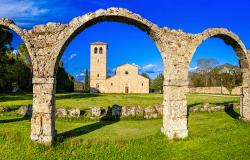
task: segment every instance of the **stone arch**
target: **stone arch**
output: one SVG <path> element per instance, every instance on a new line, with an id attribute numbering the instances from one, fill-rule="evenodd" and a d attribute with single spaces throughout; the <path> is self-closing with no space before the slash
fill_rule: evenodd
<path id="1" fill-rule="evenodd" d="M 15 22 L 10 19 L 2 18 L 0 20 L 0 27 L 7 28 L 5 29 L 10 29 L 19 35 L 21 39 L 22 39 L 28 50 L 28 53 L 31 59 L 33 58 L 31 53 L 30 44 L 28 42 L 28 38 L 27 38 L 24 30 L 16 25 Z"/>
<path id="2" fill-rule="evenodd" d="M 197 35 L 197 39 L 198 39 L 195 49 L 203 42 L 210 38 L 218 38 L 224 40 L 224 42 L 228 45 L 232 46 L 239 60 L 241 68 L 249 68 L 249 65 L 247 59 L 247 50 L 245 46 L 238 36 L 232 32 L 226 29 L 222 28 L 210 28 Z M 190 58 L 190 61 L 192 58 L 194 53 L 195 53 L 194 51 Z"/>
<path id="3" fill-rule="evenodd" d="M 250 112 L 250 105 L 249 101 L 250 97 L 249 92 L 249 83 L 250 73 L 249 62 L 249 58 L 247 50 L 245 46 L 238 36 L 234 33 L 224 28 L 209 28 L 201 33 L 196 35 L 195 43 L 193 47 L 194 50 L 190 53 L 192 53 L 190 57 L 189 62 L 190 63 L 193 56 L 197 48 L 205 41 L 210 38 L 217 38 L 222 39 L 225 43 L 226 44 L 231 46 L 234 50 L 238 58 L 241 70 L 243 81 L 241 92 L 241 101 L 240 99 L 241 105 L 240 111 L 241 113 L 241 118 L 245 119 L 246 120 L 250 120 L 249 118 Z M 186 70 L 188 73 L 188 68 Z"/>
<path id="4" fill-rule="evenodd" d="M 52 82 L 48 84 L 44 84 L 50 82 L 48 79 L 44 78 L 43 84 L 39 80 L 39 85 L 51 85 L 47 88 L 51 88 L 49 98 L 51 103 L 46 104 L 48 109 L 48 113 L 44 116 L 37 112 L 37 119 L 35 115 L 34 117 L 32 131 L 31 135 L 31 139 L 37 141 L 41 143 L 50 144 L 54 139 L 56 133 L 55 132 L 54 112 L 55 108 L 55 81 L 57 66 L 60 59 L 65 49 L 69 44 L 77 35 L 85 30 L 85 29 L 94 25 L 97 23 L 106 21 L 119 22 L 132 25 L 147 33 L 148 35 L 153 41 L 157 47 L 160 53 L 164 67 L 166 69 L 163 57 L 164 57 L 166 53 L 166 46 L 164 42 L 164 32 L 170 31 L 166 27 L 163 33 L 163 30 L 151 22 L 143 18 L 139 15 L 133 13 L 126 9 L 118 8 L 110 8 L 106 10 L 100 9 L 95 12 L 86 14 L 80 17 L 75 18 L 67 24 L 63 25 L 63 30 L 57 31 L 56 28 L 56 24 L 53 24 L 58 36 L 56 36 L 57 39 L 54 46 L 51 49 L 53 53 L 51 55 L 52 57 L 50 61 L 51 63 L 48 68 L 51 69 L 53 74 L 45 75 L 51 77 Z M 43 125 L 38 124 L 39 118 L 44 120 L 44 124 L 48 123 L 52 124 L 48 127 L 45 134 L 41 135 L 40 130 L 44 130 Z M 41 110 L 37 104 L 36 106 L 37 110 Z M 45 28 L 50 26 L 48 23 L 47 26 L 40 26 Z"/>
<path id="5" fill-rule="evenodd" d="M 57 60 L 55 66 L 60 59 L 65 49 L 72 40 L 80 33 L 86 29 L 96 24 L 96 23 L 108 21 L 115 22 L 119 22 L 136 26 L 136 27 L 145 32 L 149 35 L 149 36 L 154 42 L 158 48 L 160 52 L 162 58 L 161 43 L 161 29 L 156 25 L 146 19 L 142 18 L 139 14 L 135 14 L 130 11 L 126 9 L 120 8 L 109 8 L 105 10 L 104 9 L 100 9 L 94 12 L 88 13 L 82 16 L 74 18 L 74 19 L 70 21 L 62 35 L 62 38 L 59 43 L 57 48 L 58 50 L 59 51 L 55 52 L 59 54 L 54 56 Z"/>

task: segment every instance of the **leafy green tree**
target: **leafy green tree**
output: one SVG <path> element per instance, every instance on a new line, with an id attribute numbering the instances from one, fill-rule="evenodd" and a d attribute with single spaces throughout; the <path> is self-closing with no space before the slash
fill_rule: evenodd
<path id="1" fill-rule="evenodd" d="M 163 92 L 163 86 L 164 78 L 163 74 L 158 74 L 160 75 L 156 75 L 158 76 L 153 80 L 152 81 L 151 87 L 154 92 L 164 93 Z"/>
<path id="2" fill-rule="evenodd" d="M 30 63 L 32 63 L 29 55 L 28 50 L 25 44 L 23 42 L 18 48 L 18 52 L 25 63 L 31 68 L 32 64 Z"/>
<path id="3" fill-rule="evenodd" d="M 66 72 L 64 68 L 63 62 L 61 61 L 60 61 L 58 66 L 57 73 L 57 92 L 70 92 L 74 91 L 74 77 Z"/>
<path id="4" fill-rule="evenodd" d="M 8 30 L 1 27 L 0 28 L 0 91 L 5 91 L 8 86 L 9 82 L 10 81 L 6 80 L 7 75 L 6 75 L 8 67 L 7 68 L 7 64 L 9 63 L 9 57 L 7 53 L 7 52 L 11 52 L 12 49 L 11 44 L 13 37 L 12 33 Z"/>
<path id="5" fill-rule="evenodd" d="M 84 92 L 89 92 L 90 90 L 90 82 L 88 69 L 85 70 L 85 75 L 84 88 Z"/>
<path id="6" fill-rule="evenodd" d="M 5 54 L 6 51 L 12 50 L 11 43 L 13 39 L 13 34 L 8 30 L 0 27 L 0 54 Z"/>
<path id="7" fill-rule="evenodd" d="M 146 73 L 144 72 L 140 75 L 146 78 L 150 79 L 149 75 Z"/>

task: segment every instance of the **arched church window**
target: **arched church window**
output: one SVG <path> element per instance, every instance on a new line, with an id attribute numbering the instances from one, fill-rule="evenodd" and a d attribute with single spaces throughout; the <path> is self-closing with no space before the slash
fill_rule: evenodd
<path id="1" fill-rule="evenodd" d="M 103 52 L 103 48 L 101 46 L 99 49 L 99 53 L 102 54 Z"/>
<path id="2" fill-rule="evenodd" d="M 99 74 L 97 74 L 97 77 L 99 77 Z"/>
<path id="3" fill-rule="evenodd" d="M 125 74 L 128 75 L 130 73 L 127 71 L 125 71 Z"/>
<path id="4" fill-rule="evenodd" d="M 97 54 L 98 50 L 98 48 L 96 46 L 94 49 L 94 53 Z"/>
<path id="5" fill-rule="evenodd" d="M 96 88 L 99 88 L 99 83 L 97 83 L 96 86 Z"/>
<path id="6" fill-rule="evenodd" d="M 143 82 L 142 85 L 143 87 Z"/>
<path id="7" fill-rule="evenodd" d="M 111 86 L 113 86 L 113 83 L 111 83 Z"/>

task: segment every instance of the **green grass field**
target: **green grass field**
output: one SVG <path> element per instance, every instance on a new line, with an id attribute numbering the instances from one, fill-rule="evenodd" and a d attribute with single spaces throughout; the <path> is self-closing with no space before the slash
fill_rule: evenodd
<path id="1" fill-rule="evenodd" d="M 148 159 L 150 160 L 155 159 L 212 159 L 250 159 L 250 124 L 241 121 L 235 118 L 239 111 L 228 113 L 223 111 L 207 113 L 190 113 L 188 126 L 189 128 L 189 137 L 183 140 L 174 141 L 169 139 L 159 131 L 162 125 L 162 119 L 150 120 L 122 120 L 117 122 L 93 121 L 86 121 L 82 119 L 56 119 L 56 127 L 58 135 L 58 142 L 50 147 L 41 145 L 31 142 L 29 138 L 30 130 L 30 120 L 17 115 L 15 110 L 11 112 L 0 113 L 0 159 L 74 159 Z M 115 103 L 146 106 L 155 103 L 160 103 L 162 99 L 160 95 L 114 95 L 110 94 L 87 98 L 80 98 L 87 96 L 84 94 L 78 95 L 58 94 L 58 103 L 67 106 L 86 108 L 91 105 L 96 104 L 89 99 L 99 98 L 95 101 L 98 105 L 102 104 L 109 105 Z M 204 95 L 188 95 L 188 101 L 189 105 L 206 102 L 215 103 L 239 102 L 239 97 Z M 31 95 L 25 94 L 24 96 L 18 95 L 2 95 L 0 105 L 20 105 L 30 103 Z M 118 97 L 116 100 L 114 96 Z"/>
<path id="2" fill-rule="evenodd" d="M 29 138 L 30 128 L 30 124 L 29 120 L 17 116 L 13 113 L 0 114 L 0 159 L 151 159 L 240 159 L 250 159 L 250 125 L 233 118 L 224 112 L 205 113 L 191 113 L 189 117 L 189 136 L 186 140 L 172 141 L 168 140 L 160 131 L 162 124 L 162 120 L 127 120 L 116 122 L 99 122 L 93 121 L 89 122 L 78 120 L 72 120 L 60 119 L 56 121 L 56 127 L 60 142 L 51 147 L 45 147 L 31 142 Z M 18 121 L 12 119 L 20 118 Z"/>
<path id="3" fill-rule="evenodd" d="M 96 106 L 105 107 L 110 106 L 116 104 L 123 106 L 141 106 L 146 107 L 153 104 L 158 104 L 162 103 L 163 99 L 162 94 L 95 94 L 73 93 L 69 93 L 65 94 L 56 94 L 56 106 L 58 107 L 73 108 L 77 108 L 86 109 L 90 107 Z M 213 103 L 239 103 L 239 96 L 213 95 L 206 95 L 192 94 L 188 94 L 187 98 L 188 100 L 188 105 L 193 105 L 206 102 Z M 32 94 L 0 94 L 0 106 L 17 106 L 31 104 L 32 102 Z"/>

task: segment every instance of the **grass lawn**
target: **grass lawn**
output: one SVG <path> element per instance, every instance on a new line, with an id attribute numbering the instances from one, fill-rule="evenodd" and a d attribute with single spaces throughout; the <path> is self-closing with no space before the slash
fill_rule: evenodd
<path id="1" fill-rule="evenodd" d="M 250 159 L 250 125 L 234 118 L 239 113 L 226 113 L 223 111 L 207 113 L 189 113 L 189 137 L 184 140 L 174 141 L 170 140 L 159 131 L 162 125 L 162 119 L 150 120 L 124 120 L 116 122 L 100 121 L 88 121 L 81 119 L 56 119 L 56 127 L 58 135 L 58 142 L 51 147 L 47 147 L 31 142 L 29 137 L 30 131 L 30 120 L 17 115 L 16 111 L 0 113 L 0 160 L 11 159 L 103 159 L 161 159 L 246 159 Z M 147 106 L 156 103 L 161 103 L 162 99 L 162 95 L 156 94 L 134 94 L 130 95 L 118 94 L 89 94 L 70 93 L 66 94 L 57 94 L 57 106 L 73 107 L 74 108 L 78 107 L 84 109 L 93 106 L 106 106 L 114 104 L 125 105 L 134 105 Z M 226 103 L 235 103 L 239 102 L 239 96 L 211 95 L 188 94 L 188 104 L 192 105 L 206 102 L 219 104 Z M 32 94 L 0 94 L 0 106 L 19 106 L 31 103 Z"/>
<path id="2" fill-rule="evenodd" d="M 162 103 L 163 98 L 161 94 L 95 94 L 73 93 L 67 93 L 63 94 L 56 94 L 56 107 L 74 108 L 78 108 L 85 109 L 95 106 L 99 106 L 103 107 L 110 106 L 116 104 L 123 106 L 142 106 L 146 107 L 153 104 Z M 239 96 L 216 95 L 209 95 L 191 94 L 187 94 L 188 101 L 188 105 L 193 105 L 206 102 L 213 103 L 239 103 Z M 32 102 L 32 94 L 26 94 L 0 94 L 0 106 L 17 106 L 31 104 Z"/>
<path id="3" fill-rule="evenodd" d="M 125 120 L 117 122 L 107 122 L 85 121 L 74 119 L 57 119 L 56 126 L 59 142 L 51 147 L 47 147 L 31 142 L 29 138 L 30 128 L 30 121 L 19 116 L 14 112 L 0 113 L 0 159 L 61 159 L 150 159 L 200 159 L 250 159 L 250 125 L 234 118 L 222 111 L 209 113 L 191 113 L 189 116 L 189 136 L 186 140 L 172 141 L 167 139 L 160 131 L 162 124 L 162 120 Z"/>

